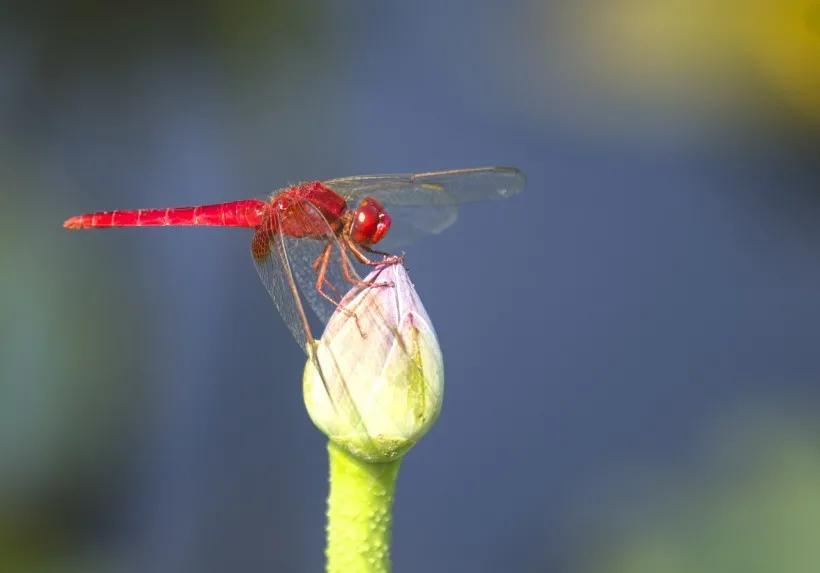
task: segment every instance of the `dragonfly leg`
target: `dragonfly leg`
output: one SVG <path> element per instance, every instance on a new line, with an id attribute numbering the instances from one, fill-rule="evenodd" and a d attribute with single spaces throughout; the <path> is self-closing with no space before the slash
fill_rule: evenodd
<path id="1" fill-rule="evenodd" d="M 343 312 L 354 320 L 357 328 L 362 338 L 366 338 L 366 334 L 361 327 L 356 313 L 342 305 L 331 296 L 325 292 L 323 287 L 326 283 L 332 289 L 336 292 L 336 288 L 331 284 L 327 278 L 327 272 L 329 264 L 332 242 L 328 244 L 314 263 L 314 266 L 318 267 L 317 276 L 315 287 L 318 293 L 332 304 L 339 310 Z M 341 258 L 345 261 L 344 257 Z"/>
<path id="2" fill-rule="evenodd" d="M 399 256 L 389 253 L 375 249 L 366 245 L 361 245 L 361 249 L 369 253 L 377 255 L 381 255 L 381 256 L 389 261 L 393 261 L 393 259 L 399 259 L 403 260 L 403 255 Z M 397 260 L 393 262 L 401 262 Z"/>
<path id="3" fill-rule="evenodd" d="M 387 281 L 375 282 L 375 278 L 368 280 L 361 280 L 354 276 L 352 271 L 350 262 L 344 253 L 344 247 L 340 244 L 339 248 L 341 252 L 342 270 L 344 278 L 350 283 L 357 287 L 371 288 L 374 287 L 390 287 L 394 286 L 392 282 Z"/>
<path id="4" fill-rule="evenodd" d="M 347 246 L 360 263 L 371 266 L 375 266 L 397 264 L 403 263 L 404 257 L 393 255 L 372 249 L 368 247 L 361 247 L 351 240 L 347 240 Z M 370 259 L 364 254 L 363 249 L 371 253 L 382 255 L 383 259 L 379 261 L 374 261 Z"/>
<path id="5" fill-rule="evenodd" d="M 316 258 L 312 263 L 311 267 L 314 273 L 318 273 L 319 269 L 322 264 L 324 259 L 325 266 L 327 263 L 326 261 L 330 254 L 331 246 L 332 246 L 329 241 L 325 246 L 320 254 Z"/>
<path id="6" fill-rule="evenodd" d="M 370 286 L 372 282 L 358 279 L 353 273 L 349 259 L 345 255 L 344 248 L 340 244 L 341 264 L 343 276 L 349 283 L 355 286 L 362 287 Z"/>
<path id="7" fill-rule="evenodd" d="M 332 243 L 328 242 L 321 252 L 316 258 L 311 265 L 312 270 L 318 275 L 322 268 L 325 275 L 322 285 L 326 284 L 334 293 L 339 294 L 338 290 L 326 276 L 330 256 L 332 252 Z"/>

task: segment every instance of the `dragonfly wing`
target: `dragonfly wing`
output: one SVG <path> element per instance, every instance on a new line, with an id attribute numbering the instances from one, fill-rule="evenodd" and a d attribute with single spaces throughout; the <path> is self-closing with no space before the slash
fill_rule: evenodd
<path id="1" fill-rule="evenodd" d="M 259 275 L 272 297 L 277 308 L 293 334 L 303 348 L 314 338 L 312 333 L 321 332 L 341 300 L 353 287 L 361 285 L 359 267 L 351 259 L 346 248 L 342 245 L 328 221 L 317 208 L 307 201 L 302 201 L 291 206 L 286 216 L 299 227 L 310 230 L 303 237 L 295 237 L 277 231 L 282 227 L 279 218 L 284 216 L 276 210 L 271 213 L 276 220 L 266 221 L 266 228 L 260 228 L 254 242 L 268 240 L 261 250 L 254 245 L 254 258 Z M 322 282 L 318 282 L 319 272 L 324 273 Z M 257 257 L 259 251 L 266 253 L 264 257 Z"/>
<path id="2" fill-rule="evenodd" d="M 295 281 L 302 295 L 323 329 L 332 314 L 336 311 L 341 300 L 351 289 L 360 287 L 362 283 L 357 265 L 348 254 L 348 250 L 338 238 L 332 227 L 319 209 L 309 202 L 303 201 L 293 206 L 300 219 L 309 221 L 311 233 L 309 237 L 297 238 L 283 237 L 282 241 L 287 251 Z M 320 283 L 319 273 L 324 273 Z"/>
<path id="3" fill-rule="evenodd" d="M 272 211 L 257 230 L 252 243 L 252 256 L 259 276 L 285 323 L 302 349 L 308 354 L 308 347 L 313 347 L 314 339 L 298 290 L 298 286 L 293 274 L 284 237 L 276 230 L 280 228 L 278 212 Z"/>
<path id="4" fill-rule="evenodd" d="M 424 237 L 440 233 L 455 223 L 458 217 L 458 209 L 457 205 L 425 206 L 402 206 L 394 205 L 389 208 L 389 213 L 394 222 L 386 236 L 378 245 L 379 249 L 395 252 L 399 249 L 413 243 Z"/>
<path id="5" fill-rule="evenodd" d="M 310 235 L 297 238 L 276 231 L 283 228 L 281 214 L 277 211 L 272 214 L 275 218 L 259 228 L 252 251 L 260 277 L 271 295 L 278 310 L 299 344 L 305 351 L 319 376 L 329 399 L 338 410 L 352 414 L 351 422 L 367 435 L 357 402 L 351 393 L 348 380 L 362 375 L 353 364 L 350 371 L 340 372 L 335 360 L 320 362 L 317 347 L 303 301 L 307 301 L 323 331 L 334 311 L 347 314 L 336 317 L 334 324 L 340 329 L 348 318 L 358 326 L 357 312 L 364 313 L 358 295 L 371 286 L 362 281 L 347 252 L 320 211 L 307 201 L 292 206 L 288 216 L 304 223 L 304 228 L 310 227 Z M 363 315 L 375 329 L 384 330 L 388 324 L 384 316 L 372 309 Z M 323 296 L 318 289 L 317 273 L 323 273 L 324 282 L 320 285 L 327 296 Z"/>
<path id="6" fill-rule="evenodd" d="M 518 169 L 510 167 L 482 167 L 422 173 L 357 176 L 327 180 L 325 184 L 351 201 L 355 202 L 366 196 L 374 196 L 385 204 L 401 206 L 456 205 L 463 203 L 511 197 L 521 191 L 525 182 L 524 176 Z"/>
<path id="7" fill-rule="evenodd" d="M 374 197 L 387 206 L 394 223 L 381 246 L 388 250 L 393 250 L 411 243 L 424 236 L 442 232 L 457 220 L 458 204 L 510 197 L 520 192 L 526 180 L 519 170 L 509 167 L 484 167 L 477 168 L 410 174 L 367 175 L 328 180 L 323 183 L 346 198 L 352 209 L 364 197 Z"/>

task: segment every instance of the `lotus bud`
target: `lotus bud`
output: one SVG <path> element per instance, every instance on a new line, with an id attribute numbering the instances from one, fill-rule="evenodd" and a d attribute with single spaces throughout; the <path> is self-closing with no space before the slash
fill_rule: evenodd
<path id="1" fill-rule="evenodd" d="M 402 264 L 379 266 L 365 279 L 369 286 L 353 289 L 343 300 L 328 322 L 322 336 L 310 352 L 303 378 L 304 400 L 311 419 L 333 442 L 359 458 L 372 462 L 384 462 L 399 458 L 429 430 L 440 412 L 443 394 L 443 361 L 435 330 Z"/>

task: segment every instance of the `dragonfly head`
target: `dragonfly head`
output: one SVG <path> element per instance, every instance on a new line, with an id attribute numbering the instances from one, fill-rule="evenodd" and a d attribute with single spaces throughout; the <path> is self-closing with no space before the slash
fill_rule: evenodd
<path id="1" fill-rule="evenodd" d="M 389 230 L 392 221 L 390 216 L 386 211 L 384 207 L 379 201 L 372 197 L 366 197 L 358 205 L 353 214 L 350 224 L 349 231 L 350 237 L 354 242 L 364 245 L 370 245 L 375 244 L 382 240 Z"/>

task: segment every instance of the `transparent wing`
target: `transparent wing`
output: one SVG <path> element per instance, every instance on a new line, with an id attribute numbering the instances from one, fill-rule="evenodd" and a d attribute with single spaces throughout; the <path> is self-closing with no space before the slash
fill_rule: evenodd
<path id="1" fill-rule="evenodd" d="M 360 405 L 351 393 L 348 381 L 362 376 L 355 362 L 342 372 L 336 359 L 320 363 L 317 342 L 312 332 L 323 332 L 332 315 L 336 313 L 335 325 L 342 330 L 349 320 L 354 332 L 361 332 L 358 313 L 376 330 L 389 328 L 387 319 L 377 311 L 371 310 L 366 313 L 361 307 L 359 294 L 372 286 L 362 281 L 347 252 L 320 211 L 307 201 L 292 206 L 285 215 L 272 210 L 271 217 L 257 230 L 252 248 L 253 257 L 260 277 L 283 319 L 319 374 L 326 393 L 334 407 L 343 412 L 351 412 L 353 425 L 364 431 L 358 433 L 369 437 L 360 413 Z M 297 229 L 306 232 L 305 236 L 295 237 L 278 231 L 284 228 Z M 312 328 L 303 300 L 307 302 L 318 328 Z"/>
<path id="2" fill-rule="evenodd" d="M 428 206 L 402 206 L 394 205 L 389 207 L 389 213 L 393 221 L 390 230 L 384 239 L 377 245 L 380 250 L 385 250 L 389 252 L 398 252 L 401 248 L 411 244 L 426 236 L 438 234 L 454 224 L 458 218 L 458 207 L 454 205 Z"/>
<path id="3" fill-rule="evenodd" d="M 314 332 L 321 333 L 330 317 L 337 309 L 340 301 L 354 287 L 361 288 L 360 267 L 352 261 L 330 225 L 318 209 L 308 202 L 301 202 L 293 205 L 285 215 L 278 211 L 272 211 L 270 216 L 276 218 L 266 220 L 256 233 L 252 249 L 254 261 L 261 280 L 271 296 L 277 309 L 296 340 L 305 351 L 315 337 Z M 295 237 L 278 231 L 289 224 L 282 221 L 283 216 L 289 217 L 291 228 L 300 228 L 307 236 Z"/>
<path id="4" fill-rule="evenodd" d="M 307 237 L 297 238 L 283 236 L 281 240 L 288 255 L 294 279 L 302 296 L 318 321 L 322 330 L 344 296 L 352 289 L 361 287 L 360 266 L 353 261 L 344 245 L 340 242 L 331 226 L 318 209 L 309 202 L 300 202 L 292 207 L 293 215 L 306 222 L 310 227 L 311 234 Z"/>
<path id="5" fill-rule="evenodd" d="M 394 223 L 381 246 L 389 251 L 409 244 L 424 236 L 442 232 L 457 220 L 458 204 L 511 197 L 521 191 L 525 182 L 524 176 L 518 169 L 510 167 L 483 167 L 423 173 L 355 176 L 329 180 L 323 183 L 344 197 L 353 208 L 365 196 L 373 196 L 387 206 Z"/>
<path id="6" fill-rule="evenodd" d="M 484 200 L 508 198 L 520 192 L 525 182 L 525 177 L 518 169 L 511 167 L 481 167 L 422 173 L 355 176 L 328 180 L 323 183 L 342 195 L 350 201 L 356 201 L 366 196 L 374 196 L 385 204 L 402 206 L 453 205 Z"/>
<path id="7" fill-rule="evenodd" d="M 270 295 L 279 313 L 303 351 L 308 352 L 308 348 L 313 346 L 314 338 L 293 274 L 284 238 L 278 231 L 281 226 L 279 218 L 281 213 L 272 210 L 254 234 L 252 246 L 252 256 L 261 281 Z"/>

